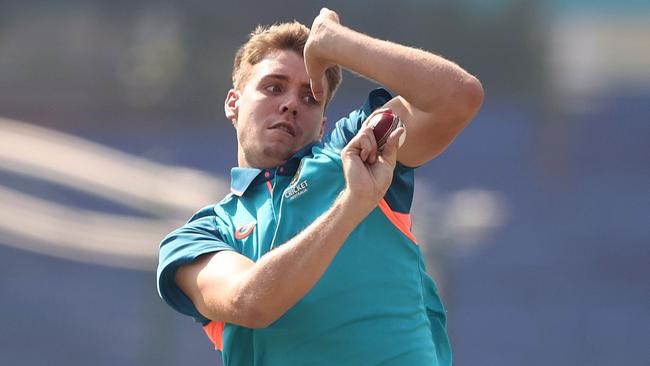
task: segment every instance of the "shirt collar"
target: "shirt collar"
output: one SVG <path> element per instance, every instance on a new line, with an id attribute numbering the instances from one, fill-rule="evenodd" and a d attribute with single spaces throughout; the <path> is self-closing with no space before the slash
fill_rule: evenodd
<path id="1" fill-rule="evenodd" d="M 245 191 L 248 187 L 253 181 L 262 171 L 261 169 L 251 168 L 233 167 L 231 170 L 231 182 L 230 191 L 234 194 L 238 196 L 242 196 Z"/>
<path id="2" fill-rule="evenodd" d="M 313 147 L 323 145 L 319 140 L 310 144 L 300 149 L 289 159 L 283 164 L 274 168 L 263 169 L 255 168 L 233 167 L 231 170 L 231 182 L 230 189 L 232 193 L 240 197 L 245 193 L 249 186 L 272 179 L 275 174 L 286 175 L 294 175 L 299 167 L 301 159 L 310 154 Z"/>

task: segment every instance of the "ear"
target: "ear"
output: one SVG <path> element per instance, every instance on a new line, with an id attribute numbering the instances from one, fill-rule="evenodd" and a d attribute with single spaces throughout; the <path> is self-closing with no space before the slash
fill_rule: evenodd
<path id="1" fill-rule="evenodd" d="M 319 139 L 322 139 L 324 134 L 325 127 L 327 119 L 328 118 L 324 116 L 322 122 L 321 126 Z"/>
<path id="2" fill-rule="evenodd" d="M 240 93 L 234 89 L 230 89 L 225 100 L 224 105 L 224 109 L 226 117 L 236 126 L 238 115 L 238 101 L 240 97 Z"/>

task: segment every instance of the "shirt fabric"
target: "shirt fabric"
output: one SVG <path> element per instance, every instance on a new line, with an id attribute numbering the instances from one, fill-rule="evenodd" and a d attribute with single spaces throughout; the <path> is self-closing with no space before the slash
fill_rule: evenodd
<path id="1" fill-rule="evenodd" d="M 410 209 L 413 195 L 414 169 L 397 164 L 392 182 L 383 200 L 351 233 L 322 277 L 310 291 L 281 317 L 266 328 L 252 329 L 233 324 L 211 321 L 199 313 L 190 300 L 175 284 L 174 278 L 177 267 L 191 262 L 201 255 L 226 250 L 234 251 L 256 261 L 266 253 L 293 238 L 329 208 L 345 186 L 340 151 L 359 130 L 363 121 L 376 109 L 391 99 L 391 94 L 380 88 L 371 92 L 363 106 L 337 122 L 331 134 L 322 141 L 303 148 L 284 164 L 273 169 L 233 168 L 231 172 L 231 193 L 220 202 L 201 209 L 185 225 L 169 234 L 161 243 L 158 272 L 158 290 L 161 297 L 176 311 L 190 316 L 203 325 L 207 334 L 220 352 L 225 366 L 264 365 L 451 365 L 451 352 L 446 330 L 446 315 L 434 282 L 425 270 L 422 253 L 410 229 Z"/>

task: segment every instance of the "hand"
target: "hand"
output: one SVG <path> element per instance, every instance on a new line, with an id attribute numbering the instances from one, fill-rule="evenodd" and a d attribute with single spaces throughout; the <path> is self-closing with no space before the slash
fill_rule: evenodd
<path id="1" fill-rule="evenodd" d="M 304 53 L 304 60 L 307 72 L 310 78 L 311 89 L 314 97 L 317 101 L 322 101 L 326 96 L 326 92 L 325 71 L 336 64 L 326 58 L 329 52 L 325 48 L 333 34 L 333 27 L 340 24 L 338 14 L 326 8 L 322 8 L 319 14 L 314 20 L 310 29 L 310 33 L 305 46 Z"/>
<path id="2" fill-rule="evenodd" d="M 392 180 L 396 163 L 399 137 L 405 131 L 401 127 L 392 132 L 383 148 L 382 152 L 378 153 L 377 146 L 372 129 L 367 124 L 368 120 L 375 114 L 385 111 L 387 109 L 378 109 L 364 123 L 360 131 L 341 152 L 344 173 L 346 180 L 346 189 L 344 193 L 348 199 L 354 202 L 354 206 L 362 210 L 366 215 L 374 208 L 384 196 Z"/>

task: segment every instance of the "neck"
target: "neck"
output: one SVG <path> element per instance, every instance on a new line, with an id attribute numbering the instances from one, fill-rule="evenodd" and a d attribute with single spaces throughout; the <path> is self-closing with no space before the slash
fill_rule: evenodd
<path id="1" fill-rule="evenodd" d="M 283 164 L 285 161 L 278 160 L 274 160 L 267 158 L 263 160 L 256 161 L 248 159 L 244 155 L 240 149 L 240 153 L 238 153 L 238 167 L 245 168 L 252 168 L 263 169 L 274 168 Z"/>

